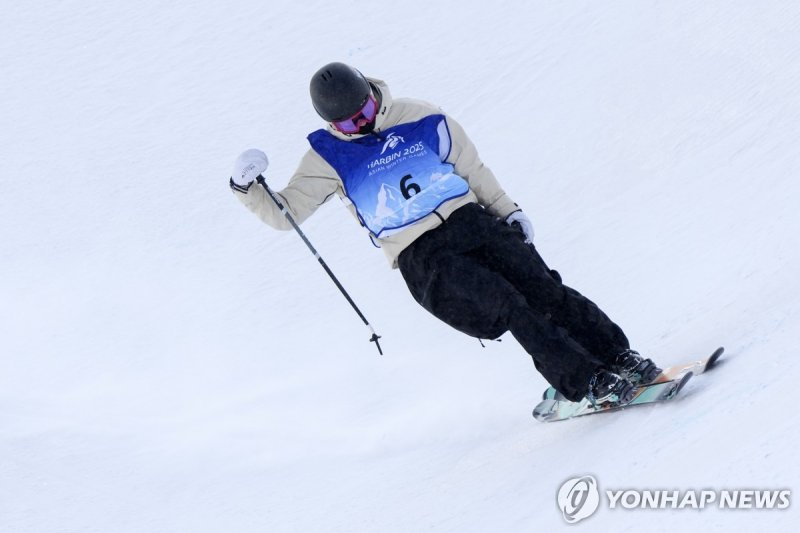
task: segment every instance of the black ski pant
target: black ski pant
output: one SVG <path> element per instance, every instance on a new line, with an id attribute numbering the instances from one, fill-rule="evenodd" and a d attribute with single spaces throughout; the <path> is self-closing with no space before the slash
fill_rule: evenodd
<path id="1" fill-rule="evenodd" d="M 533 246 L 524 242 L 524 234 L 473 203 L 458 209 L 440 226 L 423 234 L 400 254 L 397 263 L 414 299 L 435 316 L 461 332 L 477 338 L 496 339 L 508 330 L 532 357 L 536 367 L 550 384 L 570 400 L 577 401 L 586 395 L 592 374 L 599 368 L 612 364 L 616 355 L 629 348 L 629 343 L 621 328 L 614 323 L 592 302 L 573 289 L 562 284 L 559 275 L 548 268 Z"/>

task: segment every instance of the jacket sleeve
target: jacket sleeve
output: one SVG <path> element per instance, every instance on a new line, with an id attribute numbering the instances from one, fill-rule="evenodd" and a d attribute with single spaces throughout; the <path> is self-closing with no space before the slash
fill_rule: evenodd
<path id="1" fill-rule="evenodd" d="M 316 209 L 341 190 L 340 181 L 334 169 L 313 150 L 309 150 L 302 159 L 296 171 L 285 188 L 279 191 L 273 191 L 295 221 L 300 224 L 316 211 Z M 248 209 L 259 217 L 262 221 L 276 229 L 283 230 L 291 230 L 292 226 L 275 203 L 260 185 L 253 183 L 246 189 L 232 186 L 233 193 Z"/>
<path id="2" fill-rule="evenodd" d="M 466 179 L 471 189 L 477 197 L 480 204 L 484 206 L 493 215 L 503 218 L 520 209 L 516 203 L 505 193 L 491 170 L 483 164 L 473 143 L 459 123 L 449 116 L 445 114 L 451 139 L 451 150 L 446 162 L 453 164 L 456 174 Z"/>

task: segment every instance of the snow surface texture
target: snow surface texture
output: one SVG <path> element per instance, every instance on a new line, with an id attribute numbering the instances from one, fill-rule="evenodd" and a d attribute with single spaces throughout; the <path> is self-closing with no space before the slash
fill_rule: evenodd
<path id="1" fill-rule="evenodd" d="M 800 234 L 800 5 L 797 1 L 407 2 L 368 7 L 364 2 L 82 2 L 68 0 L 18 3 L 4 10 L 0 27 L 0 153 L 0 532 L 552 531 L 569 527 L 607 531 L 786 531 L 800 524 L 796 501 L 788 511 L 634 511 L 602 509 L 586 522 L 567 527 L 554 501 L 563 480 L 591 472 L 603 488 L 800 488 L 797 414 Z M 529 414 L 546 384 L 511 336 L 486 348 L 432 318 L 411 299 L 398 272 L 392 270 L 338 201 L 330 202 L 303 227 L 381 335 L 386 355 L 379 357 L 364 328 L 294 233 L 272 231 L 239 205 L 227 188 L 233 158 L 249 146 L 265 149 L 273 162 L 267 179 L 280 189 L 307 147 L 303 136 L 320 125 L 307 97 L 308 78 L 319 66 L 337 59 L 388 81 L 395 94 L 435 101 L 460 120 L 503 185 L 535 222 L 538 247 L 547 261 L 623 326 L 636 347 L 666 365 L 705 355 L 722 343 L 729 352 L 714 374 L 695 378 L 674 403 L 549 425 L 535 422 Z"/>

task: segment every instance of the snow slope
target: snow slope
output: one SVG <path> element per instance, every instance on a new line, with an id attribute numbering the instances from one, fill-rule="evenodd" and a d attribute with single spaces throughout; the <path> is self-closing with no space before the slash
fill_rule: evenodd
<path id="1" fill-rule="evenodd" d="M 70 0 L 8 5 L 0 22 L 0 243 L 0 532 L 309 531 L 552 531 L 566 526 L 554 501 L 559 485 L 573 475 L 592 473 L 603 488 L 798 489 L 798 417 L 791 412 L 800 366 L 795 355 L 799 324 L 800 140 L 800 6 L 792 0 L 737 1 L 407 2 L 378 6 L 357 2 L 82 2 Z M 535 423 L 529 413 L 546 384 L 511 336 L 485 347 L 439 323 L 413 302 L 401 280 L 337 201 L 329 203 L 303 227 L 384 339 L 384 358 L 367 342 L 368 334 L 294 233 L 278 233 L 261 224 L 232 198 L 226 183 L 234 157 L 248 147 L 262 147 L 273 160 L 268 179 L 276 188 L 284 185 L 306 147 L 304 136 L 320 124 L 306 96 L 309 74 L 331 60 L 344 60 L 389 83 L 395 94 L 438 102 L 467 128 L 485 161 L 536 224 L 538 248 L 569 284 L 592 298 L 625 328 L 635 346 L 666 365 L 704 355 L 721 343 L 728 348 L 725 362 L 711 375 L 692 380 L 676 403 L 550 425 Z M 629 511 L 604 509 L 576 527 L 618 531 L 789 531 L 800 522 L 795 504 L 785 511 Z"/>

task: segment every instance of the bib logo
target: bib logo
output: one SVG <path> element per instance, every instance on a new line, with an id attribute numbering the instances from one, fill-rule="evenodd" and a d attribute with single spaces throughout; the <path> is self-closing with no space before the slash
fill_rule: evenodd
<path id="1" fill-rule="evenodd" d="M 382 155 L 389 149 L 395 149 L 401 142 L 405 142 L 403 137 L 399 136 L 394 133 L 390 133 L 383 147 L 381 154 Z"/>
<path id="2" fill-rule="evenodd" d="M 557 500 L 559 507 L 566 522 L 572 524 L 576 523 L 594 514 L 598 507 L 600 498 L 596 479 L 591 474 L 577 478 L 573 478 L 566 481 L 559 490 L 557 496 Z"/>

